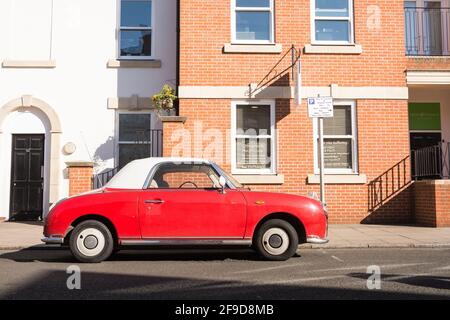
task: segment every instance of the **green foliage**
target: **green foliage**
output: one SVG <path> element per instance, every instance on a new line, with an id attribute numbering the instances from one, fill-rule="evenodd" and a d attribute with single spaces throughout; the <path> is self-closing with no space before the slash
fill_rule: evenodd
<path id="1" fill-rule="evenodd" d="M 158 94 L 153 95 L 152 99 L 154 107 L 159 110 L 168 110 L 173 109 L 174 105 L 174 101 L 178 98 L 175 95 L 175 89 L 170 86 L 171 85 L 166 84 Z"/>

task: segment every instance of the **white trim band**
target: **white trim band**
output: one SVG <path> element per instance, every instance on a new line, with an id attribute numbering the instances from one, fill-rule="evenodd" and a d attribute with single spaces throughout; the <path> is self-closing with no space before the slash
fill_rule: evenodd
<path id="1" fill-rule="evenodd" d="M 419 85 L 423 84 L 436 85 L 441 85 L 450 84 L 450 71 L 407 71 L 407 85 Z"/>
<path id="2" fill-rule="evenodd" d="M 224 53 L 270 53 L 277 54 L 281 53 L 283 49 L 281 44 L 235 44 L 225 43 L 223 49 Z"/>
<path id="3" fill-rule="evenodd" d="M 107 64 L 108 69 L 109 68 L 161 68 L 161 60 L 124 60 L 110 59 Z"/>
<path id="4" fill-rule="evenodd" d="M 248 185 L 280 185 L 284 183 L 284 175 L 233 175 L 233 177 L 237 179 L 241 184 Z"/>
<path id="5" fill-rule="evenodd" d="M 55 68 L 56 66 L 56 61 L 54 60 L 4 60 L 2 63 L 2 67 L 5 68 Z"/>
<path id="6" fill-rule="evenodd" d="M 362 46 L 357 44 L 353 45 L 318 45 L 306 44 L 304 50 L 305 54 L 362 54 L 363 50 L 362 51 Z"/>
<path id="7" fill-rule="evenodd" d="M 358 175 L 354 174 L 340 174 L 342 175 L 336 174 L 327 174 L 323 177 L 325 177 L 325 183 L 330 184 L 366 184 L 367 182 L 367 176 L 363 174 Z M 316 174 L 309 174 L 308 177 L 308 184 L 319 184 L 320 182 L 320 176 Z"/>

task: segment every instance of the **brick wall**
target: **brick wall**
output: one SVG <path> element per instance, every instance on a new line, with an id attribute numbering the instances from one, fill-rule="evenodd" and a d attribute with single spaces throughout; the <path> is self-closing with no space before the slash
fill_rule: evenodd
<path id="1" fill-rule="evenodd" d="M 406 82 L 404 72 L 406 68 L 403 1 L 377 0 L 354 0 L 355 30 L 355 41 L 363 47 L 362 55 L 302 54 L 304 86 L 319 86 L 337 82 L 340 86 L 405 86 Z M 180 11 L 180 86 L 215 85 L 225 86 L 244 85 L 261 80 L 265 75 L 281 57 L 281 54 L 223 54 L 223 44 L 231 42 L 230 0 L 181 0 Z M 283 45 L 283 51 L 288 50 L 292 44 L 301 49 L 311 42 L 310 20 L 310 1 L 299 0 L 275 1 L 275 42 Z M 379 12 L 380 24 L 377 24 L 377 12 Z"/>
<path id="2" fill-rule="evenodd" d="M 377 0 L 372 1 L 362 0 L 354 1 L 355 29 L 355 43 L 362 45 L 363 53 L 355 55 L 331 54 L 304 54 L 303 47 L 311 42 L 311 16 L 310 1 L 299 0 L 275 1 L 275 42 L 282 45 L 285 53 L 293 44 L 302 51 L 302 84 L 309 87 L 326 86 L 336 82 L 339 86 L 356 87 L 367 86 L 406 87 L 405 73 L 407 62 L 405 54 L 403 1 Z M 231 0 L 180 0 L 180 86 L 246 86 L 260 81 L 282 56 L 282 54 L 231 54 L 223 52 L 224 43 L 231 43 Z M 357 100 L 358 151 L 359 172 L 366 175 L 369 183 L 409 155 L 408 112 L 406 100 Z M 278 191 L 305 195 L 309 191 L 319 191 L 319 186 L 307 184 L 307 176 L 314 173 L 312 120 L 308 118 L 305 100 L 301 108 L 295 108 L 290 99 L 276 99 L 276 117 L 278 158 L 277 173 L 284 175 L 284 183 L 280 185 L 255 185 L 250 187 L 256 190 Z M 327 192 L 331 223 L 387 222 L 402 223 L 411 221 L 411 188 L 406 186 L 397 191 L 376 208 L 370 208 L 368 198 L 368 184 L 328 185 Z M 231 120 L 231 99 L 180 99 L 180 115 L 188 118 L 184 125 L 187 137 L 199 136 L 195 132 L 220 131 L 223 135 L 218 158 L 209 149 L 206 155 L 203 148 L 209 143 L 193 142 L 188 145 L 170 141 L 170 148 L 165 146 L 165 155 L 181 155 L 213 158 L 229 172 L 231 163 L 230 134 Z M 276 86 L 289 86 L 291 78 L 289 72 L 276 82 Z M 291 59 L 287 59 L 279 69 L 289 65 Z"/>
<path id="3" fill-rule="evenodd" d="M 365 174 L 370 182 L 391 168 L 401 160 L 408 157 L 409 147 L 407 101 L 358 100 L 357 105 L 359 172 Z M 276 117 L 278 160 L 277 173 L 285 176 L 284 185 L 254 185 L 250 187 L 254 190 L 274 191 L 305 195 L 310 191 L 319 192 L 319 186 L 307 184 L 307 176 L 314 173 L 312 120 L 307 117 L 306 100 L 300 109 L 295 109 L 289 100 L 280 99 L 276 104 Z M 185 133 L 193 142 L 200 133 L 200 140 L 186 145 L 180 137 L 170 143 L 177 146 L 175 154 L 165 147 L 166 155 L 203 157 L 215 159 L 225 170 L 230 171 L 231 109 L 231 100 L 227 99 L 203 100 L 183 99 L 180 104 L 180 113 L 189 118 L 185 125 Z M 327 185 L 327 196 L 330 213 L 330 222 L 335 223 L 358 223 L 362 222 L 385 223 L 405 223 L 411 221 L 411 190 L 406 186 L 399 190 L 379 207 L 369 210 L 368 197 L 368 184 L 362 185 Z M 205 138 L 207 130 L 220 131 L 222 143 L 217 152 L 212 152 L 208 146 L 212 141 Z M 409 164 L 406 169 L 406 181 L 410 181 Z"/>
<path id="4" fill-rule="evenodd" d="M 424 181 L 415 182 L 414 186 L 415 202 L 415 220 L 419 225 L 431 227 L 450 227 L 450 181 L 442 180 L 438 181 L 428 180 Z"/>
<path id="5" fill-rule="evenodd" d="M 80 194 L 92 190 L 92 184 L 93 166 L 68 166 L 69 188 L 69 196 Z"/>
<path id="6" fill-rule="evenodd" d="M 428 71 L 426 70 L 435 71 L 450 71 L 450 57 L 423 57 L 419 58 L 409 57 L 407 60 L 407 69 L 411 71 Z"/>

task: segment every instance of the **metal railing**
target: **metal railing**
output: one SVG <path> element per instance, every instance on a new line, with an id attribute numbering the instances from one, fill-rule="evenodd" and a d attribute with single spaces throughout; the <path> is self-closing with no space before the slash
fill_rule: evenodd
<path id="1" fill-rule="evenodd" d="M 161 157 L 163 154 L 163 130 L 148 130 L 147 134 L 143 134 L 140 130 L 136 132 L 136 138 L 133 144 L 140 145 L 144 144 L 148 146 L 148 153 L 143 154 L 133 154 L 132 160 L 143 158 L 152 157 Z M 117 173 L 121 169 L 121 165 L 103 172 L 93 175 L 92 180 L 92 185 L 93 189 L 97 189 L 102 187 L 108 183 Z"/>
<path id="2" fill-rule="evenodd" d="M 409 162 L 409 157 L 406 157 L 379 176 L 373 180 L 368 185 L 368 201 L 369 211 L 374 211 L 377 207 L 381 206 L 389 199 L 401 191 L 411 183 L 411 178 L 408 166 Z"/>
<path id="3" fill-rule="evenodd" d="M 409 7 L 405 7 L 405 20 L 406 54 L 408 56 L 450 56 L 450 8 L 435 8 Z"/>
<path id="4" fill-rule="evenodd" d="M 413 178 L 416 180 L 425 179 L 450 179 L 450 142 L 446 143 L 442 142 L 436 145 L 412 151 Z"/>

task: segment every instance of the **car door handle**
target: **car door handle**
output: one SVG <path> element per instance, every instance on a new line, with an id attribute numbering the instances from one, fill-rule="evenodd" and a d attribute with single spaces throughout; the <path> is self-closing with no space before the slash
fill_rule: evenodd
<path id="1" fill-rule="evenodd" d="M 145 200 L 144 203 L 149 204 L 160 204 L 164 203 L 164 200 L 158 199 L 154 200 Z"/>

